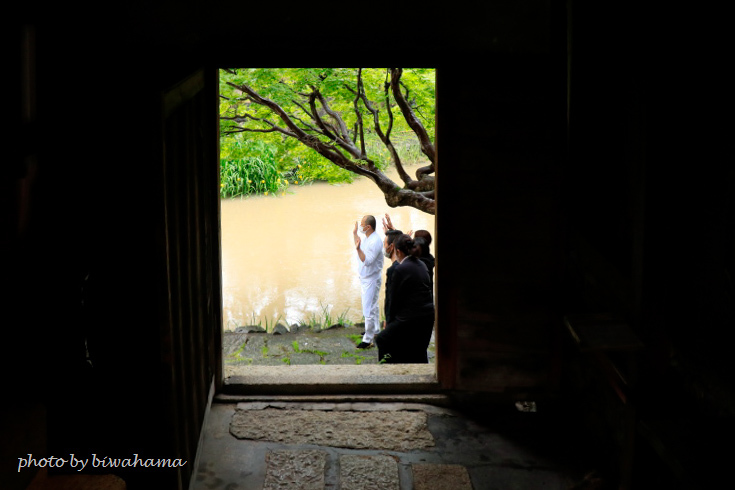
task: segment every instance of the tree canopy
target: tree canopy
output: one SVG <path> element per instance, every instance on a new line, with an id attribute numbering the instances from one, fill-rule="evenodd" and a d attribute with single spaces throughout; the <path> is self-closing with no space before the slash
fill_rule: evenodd
<path id="1" fill-rule="evenodd" d="M 389 206 L 411 206 L 431 214 L 435 213 L 434 177 L 436 154 L 434 143 L 435 115 L 435 75 L 433 69 L 311 68 L 307 69 L 226 69 L 221 72 L 220 94 L 223 100 L 220 106 L 221 132 L 225 136 L 247 133 L 261 137 L 278 137 L 282 143 L 309 148 L 343 170 L 370 178 L 383 193 Z M 419 168 L 413 177 L 407 173 L 396 140 L 402 134 L 409 134 L 416 139 L 428 165 Z M 384 172 L 388 165 L 394 165 L 402 183 L 393 182 Z"/>

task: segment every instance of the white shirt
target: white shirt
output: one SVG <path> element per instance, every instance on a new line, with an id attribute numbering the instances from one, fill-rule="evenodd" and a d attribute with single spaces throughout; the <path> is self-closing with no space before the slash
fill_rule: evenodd
<path id="1" fill-rule="evenodd" d="M 378 232 L 374 232 L 368 237 L 361 239 L 360 248 L 363 252 L 365 256 L 364 262 L 357 256 L 359 275 L 361 279 L 374 278 L 375 276 L 380 277 L 383 267 L 383 244 Z"/>

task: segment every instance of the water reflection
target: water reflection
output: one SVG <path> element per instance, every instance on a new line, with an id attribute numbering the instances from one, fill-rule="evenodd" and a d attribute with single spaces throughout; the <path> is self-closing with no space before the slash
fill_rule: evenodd
<path id="1" fill-rule="evenodd" d="M 262 196 L 222 200 L 221 207 L 223 304 L 224 328 L 229 329 L 254 323 L 271 323 L 279 317 L 290 324 L 316 316 L 321 317 L 325 307 L 334 318 L 346 312 L 351 321 L 361 321 L 360 287 L 357 272 L 357 258 L 352 240 L 352 229 L 364 214 L 373 214 L 378 221 L 378 233 L 383 236 L 380 218 L 389 213 L 395 226 L 403 230 L 428 229 L 434 236 L 434 217 L 413 208 L 390 208 L 385 202 L 383 195 L 371 181 L 361 178 L 348 185 L 332 185 L 321 183 L 300 187 L 292 187 L 286 196 Z M 381 316 L 384 293 L 384 284 L 380 296 Z M 417 166 L 408 170 L 412 175 Z M 398 183 L 397 175 L 390 176 Z M 390 265 L 386 259 L 384 269 Z"/>

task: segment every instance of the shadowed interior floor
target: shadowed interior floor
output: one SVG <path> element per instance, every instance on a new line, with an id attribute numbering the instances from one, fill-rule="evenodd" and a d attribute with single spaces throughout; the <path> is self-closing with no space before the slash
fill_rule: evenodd
<path id="1" fill-rule="evenodd" d="M 515 407 L 503 414 L 488 414 L 488 420 L 465 415 L 455 410 L 425 403 L 359 401 L 343 402 L 263 401 L 241 403 L 213 403 L 204 436 L 193 488 L 199 490 L 215 488 L 264 489 L 369 489 L 380 488 L 400 490 L 473 489 L 567 489 L 590 469 L 571 439 L 558 438 L 550 447 L 544 447 L 527 436 L 533 432 L 539 440 L 550 441 L 547 434 L 541 437 L 538 413 L 518 412 Z"/>

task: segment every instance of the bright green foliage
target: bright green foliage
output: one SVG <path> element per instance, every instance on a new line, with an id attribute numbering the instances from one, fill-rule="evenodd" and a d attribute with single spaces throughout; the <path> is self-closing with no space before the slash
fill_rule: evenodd
<path id="1" fill-rule="evenodd" d="M 220 187 L 221 197 L 235 197 L 255 193 L 275 193 L 288 187 L 288 179 L 277 170 L 276 159 L 277 151 L 276 147 L 265 142 L 240 138 L 232 138 L 225 147 L 221 149 Z"/>
<path id="2" fill-rule="evenodd" d="M 236 351 L 231 354 L 230 353 L 230 357 L 235 357 L 240 358 L 243 351 L 245 349 L 246 343 L 243 343 Z"/>
<path id="3" fill-rule="evenodd" d="M 363 356 L 345 351 L 344 351 L 341 356 L 343 358 L 352 358 L 356 361 L 355 362 L 356 365 L 360 365 L 366 358 L 367 357 Z"/>
<path id="4" fill-rule="evenodd" d="M 220 120 L 222 175 L 222 196 L 235 196 L 253 193 L 277 193 L 289 185 L 298 185 L 319 179 L 332 183 L 353 181 L 354 173 L 337 166 L 300 142 L 277 132 L 251 132 L 227 133 L 237 130 L 238 126 L 262 130 L 271 128 L 264 120 L 285 128 L 286 124 L 267 108 L 246 100 L 243 93 L 227 83 L 248 85 L 262 96 L 279 104 L 302 128 L 307 127 L 299 121 L 315 125 L 304 109 L 311 111 L 307 101 L 300 94 L 306 94 L 317 88 L 327 101 L 331 109 L 339 113 L 352 133 L 357 118 L 354 107 L 355 94 L 348 89 L 357 90 L 357 68 L 303 68 L 299 69 L 238 69 L 235 74 L 220 70 L 221 117 L 248 116 L 262 120 L 242 119 L 236 121 L 224 119 Z M 389 89 L 387 100 L 384 85 L 386 78 L 386 69 L 362 69 L 363 85 L 367 96 L 375 108 L 379 109 L 380 124 L 385 132 L 388 127 L 389 119 L 386 103 L 390 105 L 394 117 L 391 138 L 405 164 L 426 160 L 415 136 L 403 118 Z M 408 99 L 433 141 L 435 135 L 434 69 L 404 69 L 402 80 L 409 89 Z M 382 171 L 390 164 L 389 153 L 374 131 L 373 116 L 360 101 L 358 105 L 363 118 L 366 153 Z M 317 101 L 317 107 L 322 111 L 322 105 Z"/>

